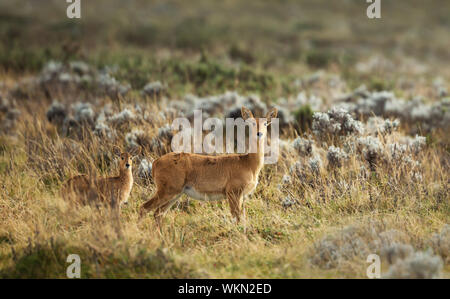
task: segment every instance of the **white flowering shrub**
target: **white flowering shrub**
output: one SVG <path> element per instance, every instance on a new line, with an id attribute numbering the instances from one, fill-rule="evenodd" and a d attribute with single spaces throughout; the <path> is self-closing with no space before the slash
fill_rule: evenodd
<path id="1" fill-rule="evenodd" d="M 326 113 L 319 112 L 313 113 L 313 118 L 312 129 L 315 134 L 320 137 L 331 135 L 339 136 L 354 135 L 359 135 L 364 132 L 364 128 L 363 124 L 359 121 L 353 119 L 353 118 L 346 110 L 338 108 L 333 108 Z"/>
<path id="2" fill-rule="evenodd" d="M 443 266 L 442 259 L 438 256 L 433 255 L 429 250 L 425 252 L 416 252 L 410 255 L 403 259 L 398 259 L 389 269 L 383 276 L 383 278 L 392 279 L 431 279 L 440 277 Z"/>
<path id="3" fill-rule="evenodd" d="M 115 98 L 119 95 L 124 96 L 131 90 L 131 86 L 128 84 L 123 84 L 117 81 L 110 73 L 106 72 L 102 73 L 100 73 L 96 79 L 97 87 L 101 90 L 106 94 L 113 98 Z"/>
<path id="4" fill-rule="evenodd" d="M 367 90 L 363 92 L 356 90 L 342 100 L 346 101 L 336 105 L 336 107 L 344 108 L 353 113 L 369 116 L 392 117 L 398 118 L 405 123 L 416 123 L 420 125 L 422 129 L 428 131 L 434 128 L 444 128 L 450 126 L 450 102 L 448 98 L 442 97 L 442 101 L 431 103 L 427 103 L 420 97 L 416 97 L 411 100 L 405 100 L 397 97 L 391 92 L 385 91 L 369 93 Z M 441 88 L 441 96 L 443 96 L 445 90 Z"/>
<path id="5" fill-rule="evenodd" d="M 404 252 L 400 253 L 400 248 L 395 244 L 401 244 L 409 240 L 406 234 L 397 230 L 391 230 L 383 231 L 384 225 L 378 222 L 374 222 L 363 225 L 354 225 L 346 227 L 333 234 L 328 235 L 316 242 L 311 250 L 309 261 L 314 265 L 324 269 L 331 269 L 339 267 L 346 263 L 356 260 L 365 260 L 369 254 L 375 253 L 386 259 L 389 258 L 396 259 L 402 256 Z"/>
<path id="6" fill-rule="evenodd" d="M 54 100 L 47 110 L 46 115 L 47 119 L 51 122 L 62 128 L 62 133 L 66 136 L 71 135 L 71 132 L 75 132 L 80 133 L 80 128 L 91 129 L 95 136 L 112 140 L 118 135 L 114 127 L 121 127 L 119 126 L 141 119 L 133 111 L 127 108 L 115 114 L 113 112 L 111 104 L 107 104 L 101 108 L 99 113 L 95 112 L 92 104 L 85 102 L 77 102 L 71 105 L 69 109 L 67 105 Z M 140 107 L 136 105 L 135 110 L 139 111 Z"/>
<path id="7" fill-rule="evenodd" d="M 314 265 L 324 269 L 330 269 L 338 267 L 342 263 L 357 257 L 362 257 L 367 255 L 370 250 L 364 239 L 361 237 L 357 228 L 350 226 L 345 228 L 335 235 L 329 235 L 314 244 L 314 248 L 309 261 Z"/>
<path id="8" fill-rule="evenodd" d="M 60 73 L 62 73 L 64 70 L 63 64 L 61 62 L 53 61 L 49 61 L 43 68 L 40 75 L 39 79 L 38 79 L 40 83 L 47 83 L 58 78 Z"/>
<path id="9" fill-rule="evenodd" d="M 405 144 L 401 144 L 397 142 L 393 142 L 395 143 L 389 143 L 387 146 L 387 152 L 390 157 L 393 161 L 400 161 L 406 154 L 408 150 L 407 145 Z"/>
<path id="10" fill-rule="evenodd" d="M 149 146 L 150 150 L 155 152 L 159 154 L 164 154 L 171 150 L 170 147 L 171 141 L 173 137 L 173 132 L 170 126 L 166 125 L 158 129 L 158 131 L 157 136 L 153 137 L 150 141 Z"/>
<path id="11" fill-rule="evenodd" d="M 369 97 L 365 98 L 359 98 L 356 103 L 356 113 L 366 115 L 368 116 L 373 114 L 378 115 L 383 115 L 385 107 L 386 102 L 395 98 L 394 94 L 392 92 L 382 91 L 380 92 L 373 92 Z"/>
<path id="12" fill-rule="evenodd" d="M 302 162 L 298 161 L 296 161 L 292 166 L 291 164 L 290 170 L 289 170 L 291 174 L 292 175 L 302 180 L 304 180 L 306 176 L 307 175 L 306 170 Z"/>
<path id="13" fill-rule="evenodd" d="M 147 179 L 151 177 L 152 175 L 152 162 L 144 158 L 141 161 L 138 168 L 138 176 L 141 178 Z"/>
<path id="14" fill-rule="evenodd" d="M 99 137 L 101 138 L 105 138 L 110 140 L 114 138 L 115 136 L 115 132 L 103 121 L 101 121 L 97 120 L 94 129 L 94 134 Z"/>
<path id="15" fill-rule="evenodd" d="M 328 165 L 332 167 L 333 168 L 338 168 L 342 166 L 344 160 L 348 159 L 348 157 L 347 153 L 340 148 L 334 146 L 330 146 L 328 149 L 327 153 Z"/>
<path id="16" fill-rule="evenodd" d="M 401 142 L 406 145 L 408 149 L 412 151 L 413 153 L 418 154 L 426 145 L 426 137 L 425 137 L 417 135 L 414 138 L 407 136 L 401 138 L 400 141 Z"/>
<path id="17" fill-rule="evenodd" d="M 403 232 L 395 229 L 385 230 L 385 226 L 380 222 L 372 222 L 365 225 L 346 227 L 336 233 L 328 235 L 316 243 L 311 250 L 309 262 L 313 265 L 325 269 L 331 269 L 341 267 L 347 263 L 354 261 L 358 261 L 365 260 L 369 254 L 378 254 L 389 266 L 388 271 L 381 276 L 384 278 L 440 278 L 443 263 L 441 257 L 433 255 L 431 251 L 422 252 L 418 251 L 416 252 L 414 248 L 409 242 L 411 239 Z"/>
<path id="18" fill-rule="evenodd" d="M 369 163 L 371 170 L 374 171 L 376 166 L 377 162 L 384 153 L 384 148 L 380 141 L 377 137 L 369 136 L 365 136 L 367 137 L 359 137 L 357 140 L 358 147 L 360 151 L 361 151 L 363 155 L 365 160 Z"/>
<path id="19" fill-rule="evenodd" d="M 296 203 L 296 201 L 289 196 L 288 196 L 284 198 L 283 198 L 281 202 L 282 207 L 284 208 L 288 208 L 294 206 Z"/>
<path id="20" fill-rule="evenodd" d="M 64 64 L 60 62 L 51 61 L 43 67 L 40 75 L 36 81 L 41 85 L 48 87 L 63 87 L 74 86 L 78 88 L 84 88 L 88 86 L 97 92 L 116 98 L 118 95 L 125 96 L 132 87 L 128 84 L 123 84 L 117 81 L 111 74 L 111 69 L 99 70 L 93 68 L 84 62 L 80 61 L 73 61 L 67 64 Z"/>
<path id="21" fill-rule="evenodd" d="M 433 80 L 433 86 L 435 90 L 436 95 L 441 98 L 443 98 L 449 96 L 449 94 L 445 81 L 442 77 L 438 77 Z"/>
<path id="22" fill-rule="evenodd" d="M 158 129 L 158 138 L 166 140 L 171 141 L 171 140 L 173 136 L 172 128 L 168 125 L 167 125 Z"/>
<path id="23" fill-rule="evenodd" d="M 323 101 L 320 97 L 313 95 L 307 96 L 305 92 L 300 92 L 297 96 L 295 100 L 295 107 L 299 107 L 308 105 L 309 106 L 310 106 L 313 111 L 320 111 L 323 105 Z"/>
<path id="24" fill-rule="evenodd" d="M 125 136 L 125 141 L 128 148 L 134 148 L 139 147 L 146 148 L 150 147 L 153 143 L 153 140 L 147 132 L 141 129 L 135 128 L 130 132 L 128 132 Z"/>
<path id="25" fill-rule="evenodd" d="M 81 124 L 85 123 L 89 124 L 93 124 L 94 122 L 95 117 L 95 113 L 93 109 L 91 104 L 87 102 L 77 102 L 72 106 L 73 112 L 73 116 L 75 121 Z"/>
<path id="26" fill-rule="evenodd" d="M 320 157 L 321 156 L 313 156 L 315 157 L 309 158 L 308 163 L 312 173 L 315 175 L 319 175 L 322 167 L 322 161 Z"/>
<path id="27" fill-rule="evenodd" d="M 138 141 L 138 139 L 143 138 L 141 137 L 145 136 L 145 132 L 143 130 L 137 129 L 133 129 L 133 130 L 125 135 L 125 141 L 128 147 L 134 148 L 139 146 Z"/>
<path id="28" fill-rule="evenodd" d="M 300 186 L 308 186 L 313 187 L 320 183 L 321 178 L 320 174 L 322 167 L 322 162 L 319 156 L 315 156 L 310 158 L 299 160 L 289 166 L 289 174 L 283 175 L 281 186 L 285 187 Z"/>
<path id="29" fill-rule="evenodd" d="M 380 117 L 370 117 L 367 121 L 365 128 L 366 128 L 365 132 L 371 135 L 386 134 L 390 134 L 396 130 L 397 130 L 401 122 L 397 119 L 393 120 L 388 119 L 384 119 Z"/>
<path id="30" fill-rule="evenodd" d="M 91 67 L 86 63 L 82 61 L 73 61 L 69 63 L 69 66 L 70 70 L 77 74 L 81 76 L 84 75 L 88 74 L 92 72 Z"/>
<path id="31" fill-rule="evenodd" d="M 120 112 L 111 116 L 108 120 L 110 123 L 116 126 L 119 126 L 123 124 L 128 123 L 135 120 L 136 118 L 135 114 L 130 109 L 126 108 Z"/>
<path id="32" fill-rule="evenodd" d="M 47 109 L 46 116 L 49 122 L 51 122 L 61 126 L 64 120 L 67 116 L 68 114 L 67 107 L 63 104 L 55 100 L 54 100 L 49 108 Z"/>
<path id="33" fill-rule="evenodd" d="M 144 95 L 151 97 L 160 96 L 165 89 L 164 85 L 159 81 L 154 81 L 156 82 L 151 82 L 145 85 L 141 92 L 143 96 Z"/>
<path id="34" fill-rule="evenodd" d="M 386 259 L 389 264 L 394 264 L 399 260 L 404 259 L 408 257 L 414 253 L 414 249 L 411 245 L 407 244 L 399 243 L 393 243 L 382 248 L 381 251 L 381 256 L 385 259 Z"/>
<path id="35" fill-rule="evenodd" d="M 307 139 L 301 137 L 297 137 L 292 143 L 292 147 L 297 151 L 300 156 L 311 156 L 313 152 L 313 148 L 314 142 L 313 140 Z"/>
<path id="36" fill-rule="evenodd" d="M 92 106 L 89 102 L 77 102 L 71 105 L 69 110 L 66 106 L 58 102 L 54 101 L 51 106 L 47 110 L 46 116 L 48 120 L 54 123 L 59 127 L 61 127 L 62 133 L 65 136 L 71 136 L 74 134 L 80 136 L 82 129 L 85 128 L 90 130 L 94 128 L 95 122 L 96 114 Z"/>
<path id="37" fill-rule="evenodd" d="M 445 262 L 448 263 L 450 262 L 450 226 L 449 224 L 445 224 L 439 233 L 437 233 L 433 234 L 430 241 L 435 253 L 440 255 Z"/>
<path id="38" fill-rule="evenodd" d="M 285 174 L 282 178 L 281 183 L 284 185 L 288 185 L 292 183 L 292 177 L 289 175 Z"/>
<path id="39" fill-rule="evenodd" d="M 231 92 L 229 91 L 223 94 L 215 95 L 204 97 L 199 97 L 189 94 L 184 97 L 183 101 L 172 101 L 169 103 L 169 107 L 174 108 L 182 115 L 186 116 L 189 120 L 193 118 L 194 110 L 201 110 L 203 114 L 203 119 L 213 116 L 220 115 L 229 118 L 237 118 L 241 117 L 241 107 L 244 106 L 250 109 L 256 115 L 264 115 L 267 111 L 267 107 L 265 103 L 261 101 L 259 97 L 255 95 L 243 96 L 236 92 Z"/>
<path id="40" fill-rule="evenodd" d="M 21 113 L 16 107 L 15 101 L 11 101 L 5 98 L 0 95 L 0 127 L 1 131 L 6 133 L 7 134 L 11 134 L 13 129 L 15 129 L 18 120 Z"/>

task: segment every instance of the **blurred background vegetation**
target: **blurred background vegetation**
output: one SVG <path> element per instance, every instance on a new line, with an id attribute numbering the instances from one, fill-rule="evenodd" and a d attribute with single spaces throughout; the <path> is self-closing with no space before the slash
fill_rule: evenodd
<path id="1" fill-rule="evenodd" d="M 68 19 L 66 15 L 67 2 L 54 0 L 2 0 L 0 4 L 0 69 L 9 72 L 36 72 L 50 59 L 62 61 L 80 59 L 99 66 L 114 65 L 119 67 L 117 78 L 131 84 L 133 88 L 142 88 L 148 81 L 161 80 L 168 84 L 175 93 L 193 92 L 202 94 L 229 89 L 244 91 L 257 91 L 282 97 L 291 91 L 294 78 L 319 69 L 331 71 L 338 69 L 348 82 L 358 85 L 362 78 L 351 71 L 357 62 L 377 54 L 388 56 L 393 60 L 409 57 L 431 66 L 433 73 L 448 76 L 450 23 L 450 2 L 445 0 L 382 0 L 382 20 L 368 19 L 366 15 L 367 3 L 363 0 L 332 1 L 328 0 L 282 0 L 278 1 L 260 0 L 239 1 L 235 0 L 212 1 L 208 0 L 173 1 L 112 0 L 81 1 L 82 19 Z M 379 78 L 372 74 L 374 87 L 382 88 L 391 78 Z"/>

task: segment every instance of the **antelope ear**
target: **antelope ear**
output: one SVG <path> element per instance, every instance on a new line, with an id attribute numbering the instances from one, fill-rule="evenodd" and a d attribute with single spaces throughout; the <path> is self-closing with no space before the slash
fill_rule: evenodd
<path id="1" fill-rule="evenodd" d="M 129 153 L 133 156 L 133 158 L 137 156 L 141 153 L 142 149 L 139 145 L 138 147 L 133 148 Z"/>
<path id="2" fill-rule="evenodd" d="M 245 107 L 242 107 L 241 110 L 241 114 L 243 119 L 245 120 L 254 118 L 254 117 L 251 111 Z"/>
<path id="3" fill-rule="evenodd" d="M 278 112 L 277 108 L 273 107 L 275 108 L 273 108 L 267 113 L 266 118 L 268 122 L 269 124 L 272 118 L 276 118 L 277 116 L 277 112 Z"/>
<path id="4" fill-rule="evenodd" d="M 120 156 L 122 152 L 120 148 L 118 146 L 114 146 L 113 149 L 114 156 L 115 155 Z"/>

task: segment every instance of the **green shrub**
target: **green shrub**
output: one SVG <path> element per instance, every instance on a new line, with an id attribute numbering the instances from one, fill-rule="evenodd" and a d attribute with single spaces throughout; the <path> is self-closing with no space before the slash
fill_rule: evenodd
<path id="1" fill-rule="evenodd" d="M 157 26 L 153 24 L 146 24 L 136 27 L 130 28 L 122 33 L 122 38 L 126 43 L 130 43 L 139 46 L 147 46 L 155 44 L 160 36 L 162 34 Z"/>
<path id="2" fill-rule="evenodd" d="M 314 111 L 312 109 L 309 105 L 304 105 L 294 112 L 294 116 L 296 121 L 297 128 L 300 132 L 304 132 L 310 129 L 312 124 Z"/>
<path id="3" fill-rule="evenodd" d="M 129 250 L 122 246 L 110 253 L 99 252 L 89 247 L 84 248 L 68 246 L 61 241 L 52 241 L 33 243 L 29 240 L 29 245 L 17 252 L 13 251 L 10 255 L 6 255 L 0 256 L 0 263 L 12 258 L 14 262 L 12 266 L 0 270 L 0 278 L 66 278 L 66 271 L 69 264 L 66 260 L 70 254 L 76 254 L 80 256 L 81 264 L 81 278 L 93 278 L 97 277 L 108 278 L 180 278 L 199 277 L 191 268 L 182 263 L 175 261 L 170 253 L 165 250 L 159 249 L 152 251 L 145 249 L 138 250 L 136 254 L 131 254 Z"/>
<path id="4" fill-rule="evenodd" d="M 37 50 L 33 50 L 18 44 L 14 44 L 7 47 L 0 47 L 0 68 L 1 68 L 7 71 L 14 71 L 19 72 L 30 71 L 35 72 L 40 70 L 43 66 L 49 59 L 50 54 L 48 50 L 42 49 Z"/>
<path id="5" fill-rule="evenodd" d="M 315 68 L 324 68 L 328 67 L 331 62 L 336 61 L 336 56 L 331 53 L 327 51 L 319 50 L 313 50 L 315 51 L 311 51 L 306 54 L 306 62 L 310 67 Z"/>
<path id="6" fill-rule="evenodd" d="M 189 49 L 200 50 L 209 45 L 213 43 L 215 39 L 222 38 L 227 31 L 227 28 L 224 26 L 219 26 L 208 23 L 205 18 L 186 18 L 175 26 L 173 33 L 175 41 L 175 46 L 179 48 L 185 49 Z"/>
<path id="7" fill-rule="evenodd" d="M 369 86 L 369 90 L 381 91 L 386 90 L 391 90 L 394 88 L 394 84 L 392 81 L 383 79 L 378 77 L 373 77 L 370 79 Z"/>
<path id="8" fill-rule="evenodd" d="M 203 95 L 237 89 L 248 92 L 255 92 L 264 93 L 272 90 L 275 86 L 275 81 L 272 75 L 264 72 L 260 72 L 249 66 L 244 66 L 238 69 L 207 58 L 205 55 L 198 62 L 188 62 L 184 60 L 176 59 L 171 59 L 160 61 L 142 54 L 129 55 L 125 54 L 118 55 L 106 55 L 100 58 L 96 63 L 100 68 L 107 65 L 117 65 L 118 69 L 114 75 L 120 82 L 128 82 L 136 89 L 142 89 L 148 82 L 158 80 L 163 82 L 169 86 L 168 92 L 179 91 L 181 94 L 186 92 L 188 88 L 194 87 L 196 94 Z"/>
<path id="9" fill-rule="evenodd" d="M 241 61 L 247 64 L 253 64 L 251 63 L 255 62 L 255 58 L 252 52 L 246 50 L 236 45 L 232 45 L 234 46 L 231 46 L 228 53 L 231 59 L 238 61 Z"/>

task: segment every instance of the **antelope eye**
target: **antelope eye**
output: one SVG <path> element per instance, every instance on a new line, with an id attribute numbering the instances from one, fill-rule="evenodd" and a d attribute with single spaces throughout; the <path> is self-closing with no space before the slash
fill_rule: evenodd
<path id="1" fill-rule="evenodd" d="M 124 160 L 124 157 L 120 158 L 123 160 Z"/>

